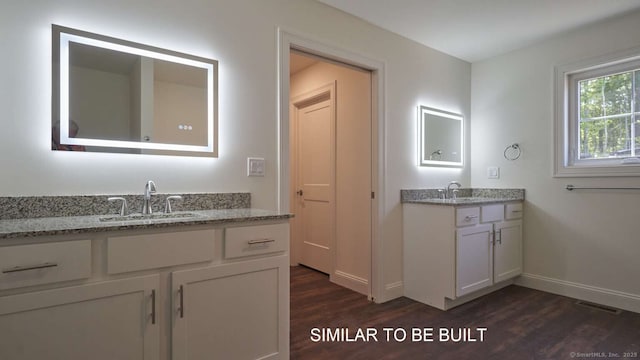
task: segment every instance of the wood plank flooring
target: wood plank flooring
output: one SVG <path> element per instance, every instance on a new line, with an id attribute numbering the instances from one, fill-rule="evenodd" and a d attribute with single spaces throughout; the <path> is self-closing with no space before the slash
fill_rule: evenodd
<path id="1" fill-rule="evenodd" d="M 574 304 L 576 300 L 518 286 L 510 286 L 481 298 L 445 312 L 405 298 L 401 298 L 382 304 L 371 303 L 364 296 L 329 282 L 327 275 L 301 266 L 291 267 L 291 359 L 531 359 L 613 358 L 616 354 L 622 359 L 640 359 L 640 314 L 625 311 L 617 315 Z M 336 328 L 348 329 L 348 341 L 320 341 L 323 328 L 332 330 L 334 336 Z M 358 329 L 377 331 L 377 342 L 371 337 L 357 337 Z M 459 330 L 477 341 L 453 342 L 450 337 L 460 338 Z M 412 328 L 427 332 L 426 336 L 412 338 Z M 390 328 L 390 341 L 387 341 L 384 328 Z M 440 328 L 450 338 L 439 338 Z M 479 328 L 486 328 L 482 343 Z M 400 341 L 402 331 L 406 331 L 406 340 Z M 418 341 L 432 338 L 432 342 Z M 398 341 L 393 337 L 395 331 Z"/>

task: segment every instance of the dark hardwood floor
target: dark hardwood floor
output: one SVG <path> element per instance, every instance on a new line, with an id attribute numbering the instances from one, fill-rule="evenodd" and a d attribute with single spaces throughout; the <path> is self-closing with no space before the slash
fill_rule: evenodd
<path id="1" fill-rule="evenodd" d="M 532 359 L 613 358 L 616 353 L 621 359 L 640 359 L 640 314 L 624 311 L 617 315 L 579 305 L 572 299 L 518 286 L 511 286 L 445 312 L 405 298 L 401 298 L 382 304 L 371 303 L 364 296 L 331 283 L 326 275 L 304 267 L 291 267 L 291 359 Z M 330 329 L 333 336 L 337 328 L 348 328 L 348 336 L 343 336 L 341 341 L 322 341 L 322 329 Z M 464 335 L 477 341 L 453 342 L 450 337 L 460 338 L 460 328 Z M 428 332 L 419 337 L 412 338 L 413 328 Z M 407 333 L 405 341 L 394 340 L 394 331 L 400 339 L 403 331 Z M 371 333 L 376 332 L 377 343 L 372 336 L 365 342 L 367 329 Z M 481 328 L 486 328 L 483 340 L 480 342 Z M 362 329 L 365 336 L 358 337 L 357 329 Z M 439 331 L 449 335 L 448 342 L 446 336 L 440 337 Z M 386 340 L 386 330 L 390 335 L 390 341 Z M 417 341 L 431 338 L 431 342 Z"/>

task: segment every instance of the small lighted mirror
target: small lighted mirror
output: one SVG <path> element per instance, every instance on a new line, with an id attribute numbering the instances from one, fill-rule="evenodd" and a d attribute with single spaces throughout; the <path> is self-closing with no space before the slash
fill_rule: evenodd
<path id="1" fill-rule="evenodd" d="M 419 133 L 419 165 L 424 166 L 463 167 L 463 140 L 464 136 L 463 123 L 464 123 L 462 115 L 428 107 L 424 106 L 419 106 L 418 111 Z"/>
<path id="2" fill-rule="evenodd" d="M 59 26 L 53 24 L 53 64 L 52 149 L 57 150 L 200 156 L 217 156 L 217 61 Z"/>

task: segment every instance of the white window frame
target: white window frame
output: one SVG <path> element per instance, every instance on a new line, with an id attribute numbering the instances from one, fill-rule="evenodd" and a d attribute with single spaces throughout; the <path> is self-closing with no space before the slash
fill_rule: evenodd
<path id="1" fill-rule="evenodd" d="M 558 177 L 598 177 L 621 176 L 640 176 L 640 159 L 636 157 L 622 159 L 618 158 L 606 159 L 579 159 L 577 153 L 579 153 L 577 135 L 579 126 L 577 113 L 579 104 L 579 93 L 577 87 L 577 81 L 640 68 L 640 48 L 635 48 L 587 60 L 576 62 L 555 67 L 555 94 L 554 161 L 553 176 Z"/>

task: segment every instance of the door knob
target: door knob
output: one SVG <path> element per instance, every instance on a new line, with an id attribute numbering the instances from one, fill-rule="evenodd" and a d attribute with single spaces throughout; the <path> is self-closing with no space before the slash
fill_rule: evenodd
<path id="1" fill-rule="evenodd" d="M 296 192 L 299 196 L 303 196 L 303 190 L 299 190 Z"/>

